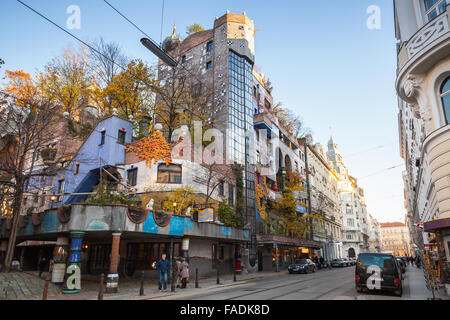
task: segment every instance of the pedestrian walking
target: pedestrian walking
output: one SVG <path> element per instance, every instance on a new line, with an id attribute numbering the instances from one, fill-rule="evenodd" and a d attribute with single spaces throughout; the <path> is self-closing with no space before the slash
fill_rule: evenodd
<path id="1" fill-rule="evenodd" d="M 183 258 L 180 266 L 181 270 L 182 285 L 181 288 L 184 289 L 186 288 L 186 284 L 187 280 L 189 277 L 189 265 L 186 260 L 187 259 Z"/>
<path id="2" fill-rule="evenodd" d="M 181 286 L 182 279 L 181 274 L 181 268 L 182 258 L 180 257 L 178 257 L 176 261 L 176 288 L 180 288 Z"/>
<path id="3" fill-rule="evenodd" d="M 43 259 L 42 257 L 38 264 L 39 277 L 41 277 L 43 272 L 44 272 L 45 267 L 46 263 L 46 260 L 44 256 Z"/>
<path id="4" fill-rule="evenodd" d="M 155 267 L 158 272 L 159 272 L 159 291 L 167 291 L 168 274 L 169 266 L 169 261 L 165 258 L 167 258 L 166 254 L 162 254 L 162 256 L 160 260 L 156 263 Z M 163 287 L 162 282 L 164 282 L 164 286 Z"/>

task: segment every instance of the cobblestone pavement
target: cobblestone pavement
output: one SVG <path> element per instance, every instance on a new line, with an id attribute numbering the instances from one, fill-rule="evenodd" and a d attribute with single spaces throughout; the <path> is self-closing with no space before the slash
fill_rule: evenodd
<path id="1" fill-rule="evenodd" d="M 11 273 L 0 273 L 0 300 L 37 300 L 42 298 L 45 280 L 43 277 L 49 275 L 44 273 L 42 279 L 37 274 L 22 272 L 13 272 Z M 58 296 L 60 289 L 59 287 L 54 285 L 49 282 L 47 299 Z"/>
<path id="2" fill-rule="evenodd" d="M 140 297 L 140 280 L 136 279 L 125 279 L 119 280 L 119 292 L 115 294 L 108 294 L 104 292 L 103 300 L 140 300 L 173 297 L 179 298 L 187 294 L 191 294 L 199 290 L 203 289 L 225 288 L 229 286 L 242 284 L 252 280 L 275 277 L 285 273 L 266 272 L 238 275 L 235 283 L 232 274 L 221 275 L 219 286 L 217 283 L 217 277 L 199 279 L 200 289 L 195 289 L 195 279 L 191 279 L 186 289 L 176 288 L 176 292 L 171 292 L 171 287 L 169 283 L 166 292 L 159 292 L 157 282 L 148 280 L 144 281 L 144 292 L 145 296 Z M 45 279 L 44 277 L 50 274 L 44 273 L 41 279 L 36 272 L 14 272 L 6 274 L 0 274 L 0 300 L 37 300 L 41 300 L 44 288 Z M 77 294 L 61 294 L 62 287 L 49 283 L 47 300 L 97 300 L 99 291 L 99 278 L 85 278 L 82 281 L 82 290 Z"/>

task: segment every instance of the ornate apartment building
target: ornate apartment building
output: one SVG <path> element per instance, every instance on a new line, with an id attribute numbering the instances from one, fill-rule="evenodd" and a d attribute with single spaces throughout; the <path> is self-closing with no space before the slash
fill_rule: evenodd
<path id="1" fill-rule="evenodd" d="M 327 155 L 329 160 L 332 164 L 338 176 L 338 190 L 340 202 L 340 209 L 342 217 L 343 247 L 344 257 L 355 257 L 360 253 L 369 251 L 370 246 L 369 241 L 370 231 L 368 214 L 364 196 L 364 191 L 357 183 L 357 179 L 349 175 L 347 167 L 344 165 L 343 160 L 337 145 L 332 137 L 328 144 L 328 150 Z"/>
<path id="2" fill-rule="evenodd" d="M 315 231 L 313 234 L 313 239 L 323 243 L 323 255 L 325 259 L 330 260 L 344 257 L 342 238 L 342 217 L 340 213 L 340 201 L 338 191 L 338 176 L 332 165 L 329 161 L 324 147 L 319 143 L 313 144 L 312 138 L 309 138 L 311 145 L 307 144 L 307 152 L 309 176 L 309 183 L 310 187 L 312 212 L 316 213 L 321 216 L 323 220 L 317 222 L 315 226 Z"/>
<path id="3" fill-rule="evenodd" d="M 396 87 L 399 98 L 399 130 L 401 155 L 405 161 L 407 170 L 404 174 L 405 192 L 405 204 L 408 213 L 407 222 L 419 253 L 427 248 L 439 255 L 439 271 L 442 285 L 449 284 L 450 238 L 450 95 L 450 0 L 395 0 L 394 3 L 398 61 Z"/>

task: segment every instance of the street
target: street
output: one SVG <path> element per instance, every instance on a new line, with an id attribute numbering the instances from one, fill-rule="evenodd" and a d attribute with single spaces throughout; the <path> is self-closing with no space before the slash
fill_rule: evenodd
<path id="1" fill-rule="evenodd" d="M 328 270 L 323 270 L 310 274 L 294 274 L 290 275 L 286 273 L 276 277 L 260 279 L 226 288 L 209 288 L 201 291 L 201 293 L 189 292 L 182 296 L 158 298 L 162 300 L 273 300 L 426 300 L 432 294 L 426 289 L 422 270 L 412 267 L 408 267 L 403 284 L 404 288 L 402 297 L 397 297 L 393 294 L 388 292 L 366 293 L 357 293 L 355 289 L 354 280 L 354 267 L 347 267 L 347 268 Z"/>

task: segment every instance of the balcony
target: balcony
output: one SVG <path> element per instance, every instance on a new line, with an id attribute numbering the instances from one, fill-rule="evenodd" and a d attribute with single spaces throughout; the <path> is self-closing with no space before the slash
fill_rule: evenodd
<path id="1" fill-rule="evenodd" d="M 262 112 L 264 113 L 259 113 L 254 116 L 254 128 L 258 130 L 267 130 L 268 138 L 271 139 L 272 126 L 272 122 L 271 117 L 273 116 L 266 112 Z"/>
<path id="2" fill-rule="evenodd" d="M 408 42 L 403 43 L 398 54 L 398 76 L 396 86 L 398 92 L 402 99 L 408 101 L 407 93 L 404 92 L 403 86 L 408 74 L 420 74 L 425 72 L 433 65 L 439 62 L 444 58 L 447 57 L 450 50 L 450 16 L 448 10 L 434 19 L 430 21 L 419 30 L 416 33 Z"/>

